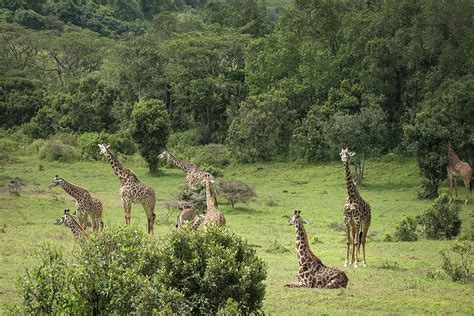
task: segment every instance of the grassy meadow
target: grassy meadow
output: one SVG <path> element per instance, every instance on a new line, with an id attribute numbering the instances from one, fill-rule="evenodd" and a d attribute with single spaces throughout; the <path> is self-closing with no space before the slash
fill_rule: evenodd
<path id="1" fill-rule="evenodd" d="M 268 266 L 267 285 L 263 311 L 267 314 L 303 315 L 314 314 L 472 314 L 474 310 L 474 285 L 453 283 L 441 270 L 441 250 L 449 248 L 453 241 L 433 241 L 422 238 L 415 242 L 383 242 L 385 233 L 393 234 L 396 225 L 404 215 L 420 215 L 432 202 L 416 198 L 420 180 L 415 160 L 405 158 L 400 160 L 371 160 L 367 162 L 365 184 L 359 188 L 362 196 L 372 205 L 372 224 L 369 230 L 367 246 L 367 267 L 354 270 L 351 266 L 345 270 L 350 280 L 347 289 L 333 290 L 307 289 L 285 289 L 284 283 L 295 281 L 298 268 L 294 247 L 295 231 L 287 222 L 294 209 L 302 209 L 302 215 L 308 222 L 306 228 L 313 250 L 327 266 L 343 267 L 345 252 L 345 234 L 342 228 L 342 208 L 346 195 L 342 163 L 338 161 L 311 165 L 284 164 L 280 163 L 231 166 L 225 169 L 223 178 L 241 180 L 253 186 L 259 196 L 247 205 L 238 204 L 234 210 L 223 199 L 219 200 L 220 207 L 226 216 L 228 227 L 253 245 Z M 18 177 L 27 182 L 18 196 L 4 191 L 0 192 L 0 314 L 8 314 L 8 305 L 21 300 L 15 282 L 27 267 L 35 265 L 34 253 L 42 243 L 60 244 L 65 248 L 72 249 L 75 242 L 69 228 L 53 224 L 66 208 L 75 209 L 72 200 L 60 187 L 48 190 L 47 186 L 56 174 L 75 184 L 85 187 L 103 202 L 105 226 L 124 225 L 123 211 L 119 196 L 119 181 L 106 161 L 65 163 L 40 161 L 37 157 L 16 156 L 14 163 L 4 164 L 0 172 L 0 184 L 2 188 L 11 178 Z M 160 177 L 148 176 L 145 164 L 138 158 L 123 163 L 135 171 L 141 181 L 155 189 L 157 196 L 155 239 L 173 232 L 177 210 L 169 213 L 162 202 L 172 200 L 178 185 L 184 182 L 184 173 L 175 169 L 164 169 Z M 132 207 L 132 225 L 146 231 L 146 217 L 140 204 Z M 472 225 L 474 210 L 474 196 L 469 205 L 462 205 L 463 230 Z M 441 271 L 436 278 L 428 278 L 426 273 Z M 464 187 L 460 185 L 460 192 L 464 193 Z"/>

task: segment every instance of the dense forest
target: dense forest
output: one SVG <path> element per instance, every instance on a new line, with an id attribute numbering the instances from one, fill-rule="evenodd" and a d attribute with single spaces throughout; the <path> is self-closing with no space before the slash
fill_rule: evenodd
<path id="1" fill-rule="evenodd" d="M 445 178 L 446 144 L 451 139 L 460 156 L 473 163 L 474 153 L 474 2 L 470 0 L 442 1 L 403 0 L 399 1 L 367 0 L 298 0 L 285 6 L 274 5 L 270 11 L 266 3 L 254 0 L 0 0 L 1 51 L 0 58 L 0 127 L 4 134 L 21 133 L 33 140 L 44 139 L 43 147 L 53 140 L 65 146 L 80 147 L 82 158 L 98 159 L 97 141 L 106 141 L 113 144 L 117 151 L 130 155 L 138 148 L 153 172 L 157 170 L 158 154 L 165 146 L 196 163 L 198 153 L 205 152 L 212 157 L 225 155 L 239 162 L 296 160 L 306 162 L 334 159 L 342 146 L 348 146 L 358 154 L 361 168 L 365 157 L 384 155 L 415 155 L 425 180 L 425 196 L 435 196 L 440 181 Z"/>

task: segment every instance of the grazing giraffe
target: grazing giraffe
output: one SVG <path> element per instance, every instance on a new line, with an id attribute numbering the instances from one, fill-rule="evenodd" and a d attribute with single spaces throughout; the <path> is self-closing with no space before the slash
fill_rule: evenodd
<path id="1" fill-rule="evenodd" d="M 70 228 L 75 238 L 84 238 L 88 237 L 88 235 L 86 231 L 80 223 L 69 213 L 70 211 L 69 209 L 65 209 L 63 215 L 56 220 L 56 224 L 60 225 L 64 224 Z"/>
<path id="2" fill-rule="evenodd" d="M 196 215 L 195 211 L 192 205 L 184 205 L 179 207 L 180 212 L 179 213 L 177 218 L 177 222 L 176 227 L 178 228 L 182 226 L 187 222 L 192 222 L 194 219 Z"/>
<path id="3" fill-rule="evenodd" d="M 53 179 L 51 183 L 48 187 L 50 189 L 57 186 L 61 186 L 64 190 L 67 193 L 75 199 L 75 204 L 76 210 L 78 217 L 79 222 L 84 229 L 86 228 L 87 220 L 87 216 L 89 216 L 92 223 L 93 231 L 97 231 L 103 228 L 103 223 L 102 218 L 103 208 L 102 204 L 100 200 L 92 196 L 86 189 L 73 184 L 61 178 L 56 175 Z"/>
<path id="4" fill-rule="evenodd" d="M 348 277 L 344 272 L 336 268 L 325 266 L 322 262 L 311 250 L 309 244 L 307 235 L 304 226 L 307 223 L 300 217 L 301 211 L 298 210 L 294 212 L 293 216 L 289 220 L 289 225 L 295 225 L 296 235 L 296 249 L 297 257 L 299 261 L 298 282 L 285 284 L 285 287 L 296 288 L 300 287 L 319 288 L 325 288 L 330 289 L 346 287 L 348 283 Z"/>
<path id="5" fill-rule="evenodd" d="M 346 268 L 348 264 L 354 263 L 354 268 L 357 268 L 358 264 L 359 245 L 362 244 L 363 252 L 363 266 L 366 267 L 366 256 L 365 247 L 367 234 L 371 221 L 371 209 L 370 204 L 361 197 L 352 178 L 349 165 L 349 159 L 356 154 L 347 149 L 341 149 L 340 156 L 344 166 L 346 184 L 348 195 L 344 205 L 344 223 L 346 231 L 346 258 L 344 266 Z M 352 230 L 352 239 L 353 243 L 351 263 L 349 263 L 349 253 L 351 237 L 350 233 Z"/>
<path id="6" fill-rule="evenodd" d="M 211 187 L 211 183 L 216 182 L 209 176 L 203 180 L 205 186 L 206 192 L 206 198 L 207 210 L 204 216 L 204 221 L 203 221 L 205 225 L 214 224 L 218 226 L 225 226 L 226 222 L 225 218 L 222 212 L 219 211 L 215 202 L 215 198 L 212 193 Z"/>
<path id="7" fill-rule="evenodd" d="M 457 198 L 457 177 L 461 177 L 465 185 L 466 192 L 465 205 L 468 201 L 469 193 L 472 189 L 472 168 L 468 163 L 461 161 L 457 154 L 455 152 L 452 147 L 451 141 L 448 141 L 448 159 L 447 172 L 449 183 L 449 187 L 450 203 L 452 200 L 452 184 L 454 179 L 455 194 Z"/>
<path id="8" fill-rule="evenodd" d="M 148 223 L 147 224 L 147 232 L 153 235 L 153 228 L 155 216 L 154 210 L 155 204 L 155 191 L 141 183 L 132 171 L 122 166 L 118 159 L 110 152 L 108 145 L 102 144 L 98 144 L 101 154 L 103 154 L 111 165 L 114 172 L 118 177 L 120 182 L 121 187 L 120 192 L 125 214 L 125 221 L 128 226 L 130 223 L 131 211 L 132 203 L 140 203 L 143 207 L 146 213 Z"/>
<path id="9" fill-rule="evenodd" d="M 195 165 L 179 159 L 169 152 L 164 150 L 158 157 L 160 160 L 165 158 L 173 163 L 177 167 L 181 169 L 186 172 L 186 182 L 190 185 L 194 185 L 204 180 L 209 177 L 213 182 L 214 180 L 212 174 L 202 171 Z"/>

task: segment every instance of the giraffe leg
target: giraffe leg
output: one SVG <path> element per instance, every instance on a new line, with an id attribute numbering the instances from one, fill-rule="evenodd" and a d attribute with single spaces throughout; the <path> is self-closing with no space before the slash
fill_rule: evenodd
<path id="1" fill-rule="evenodd" d="M 449 201 L 451 204 L 452 200 L 452 175 L 448 170 L 448 174 L 449 188 L 449 195 L 450 199 Z"/>
<path id="2" fill-rule="evenodd" d="M 355 226 L 353 222 L 351 224 L 352 239 L 352 243 L 354 243 L 356 239 L 355 238 Z M 355 262 L 355 251 L 356 247 L 353 246 L 352 249 L 352 256 L 350 264 L 356 263 Z"/>
<path id="3" fill-rule="evenodd" d="M 465 185 L 466 194 L 465 199 L 465 204 L 469 203 L 468 202 L 468 200 L 470 189 L 470 179 L 466 178 L 463 178 L 463 181 Z"/>
<path id="4" fill-rule="evenodd" d="M 294 282 L 285 284 L 284 287 L 289 288 L 299 288 L 310 287 L 305 282 L 299 281 L 298 282 Z"/>
<path id="5" fill-rule="evenodd" d="M 366 252 L 365 248 L 367 235 L 370 224 L 370 218 L 368 221 L 363 224 L 362 229 L 363 234 L 362 237 L 362 241 L 363 259 L 363 267 L 366 267 Z"/>
<path id="6" fill-rule="evenodd" d="M 349 263 L 349 258 L 350 244 L 351 240 L 350 233 L 350 224 L 348 223 L 345 224 L 346 234 L 346 261 L 345 259 L 344 267 L 347 267 Z"/>
<path id="7" fill-rule="evenodd" d="M 455 191 L 455 195 L 456 199 L 458 198 L 457 183 L 457 178 L 455 177 L 453 177 Z"/>
<path id="8" fill-rule="evenodd" d="M 360 240 L 360 233 L 359 235 L 360 229 L 360 223 L 358 222 L 356 223 L 355 224 L 355 229 L 353 235 L 354 233 L 355 237 L 353 241 L 353 245 L 354 249 L 353 252 L 355 253 L 354 268 L 357 268 L 358 266 L 358 247 Z"/>
<path id="9" fill-rule="evenodd" d="M 126 225 L 130 225 L 131 211 L 131 202 L 125 201 L 123 203 L 125 215 L 125 221 Z"/>
<path id="10" fill-rule="evenodd" d="M 143 203 L 142 205 L 146 213 L 147 219 L 147 233 L 152 234 L 153 234 L 153 229 L 155 216 L 154 211 L 154 203 Z"/>
<path id="11" fill-rule="evenodd" d="M 342 287 L 340 283 L 338 278 L 335 278 L 331 280 L 322 288 L 330 289 L 333 289 Z"/>

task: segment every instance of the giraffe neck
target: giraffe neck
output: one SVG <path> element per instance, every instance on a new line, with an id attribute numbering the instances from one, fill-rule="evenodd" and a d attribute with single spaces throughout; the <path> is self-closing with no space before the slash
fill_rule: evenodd
<path id="1" fill-rule="evenodd" d="M 65 192 L 66 192 L 75 199 L 78 200 L 89 194 L 89 192 L 85 189 L 78 186 L 72 184 L 63 179 L 62 178 L 63 181 L 61 185 Z"/>
<path id="2" fill-rule="evenodd" d="M 216 207 L 213 195 L 212 196 L 211 184 L 209 180 L 206 180 L 205 186 L 206 188 L 206 197 L 207 211 L 212 210 Z"/>
<path id="3" fill-rule="evenodd" d="M 125 181 L 126 180 L 130 177 L 130 172 L 126 169 L 125 169 L 117 158 L 108 150 L 107 149 L 105 156 L 107 160 L 110 164 L 111 165 L 114 172 L 119 178 L 121 182 Z"/>
<path id="4" fill-rule="evenodd" d="M 359 194 L 352 178 L 349 163 L 348 161 L 344 161 L 345 176 L 346 184 L 348 195 L 350 201 L 354 201 L 358 199 L 359 195 Z"/>
<path id="5" fill-rule="evenodd" d="M 74 217 L 69 214 L 66 214 L 66 222 L 67 224 L 70 228 L 75 238 L 78 238 L 83 236 L 87 236 L 87 233 L 82 226 L 78 223 Z"/>
<path id="6" fill-rule="evenodd" d="M 319 265 L 322 267 L 323 265 L 321 261 L 311 250 L 309 244 L 308 238 L 304 227 L 302 223 L 295 223 L 296 235 L 296 248 L 298 260 L 300 265 L 301 265 L 310 261 L 317 264 L 317 269 Z"/>
<path id="7" fill-rule="evenodd" d="M 454 163 L 460 161 L 459 157 L 458 156 L 453 149 L 451 143 L 449 143 L 448 146 L 448 160 L 450 163 Z"/>
<path id="8" fill-rule="evenodd" d="M 167 158 L 177 167 L 181 169 L 187 173 L 190 171 L 195 169 L 196 167 L 192 164 L 186 162 L 180 159 L 179 159 L 170 153 L 168 152 Z"/>

